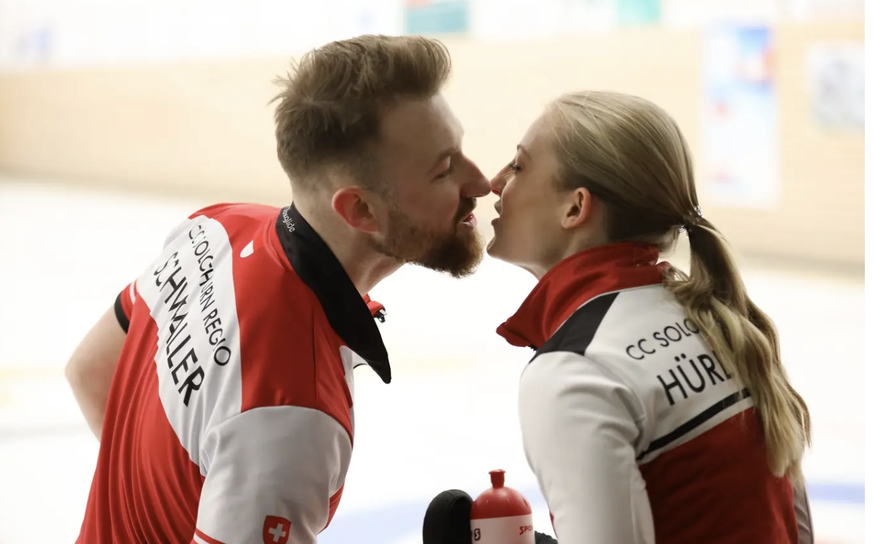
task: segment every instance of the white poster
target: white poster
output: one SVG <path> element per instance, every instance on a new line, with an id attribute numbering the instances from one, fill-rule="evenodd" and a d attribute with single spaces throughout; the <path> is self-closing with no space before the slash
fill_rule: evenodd
<path id="1" fill-rule="evenodd" d="M 331 40 L 338 40 L 364 34 L 375 34 L 398 35 L 403 33 L 404 0 L 333 0 L 336 12 L 345 15 L 341 17 L 334 16 L 330 30 L 332 35 Z"/>
<path id="2" fill-rule="evenodd" d="M 563 0 L 560 4 L 558 15 L 558 25 L 563 34 L 577 34 L 587 32 L 604 32 L 616 29 L 618 22 L 618 11 L 617 0 Z"/>
<path id="3" fill-rule="evenodd" d="M 52 16 L 52 7 L 50 3 L 40 0 L 27 1 L 23 0 L 0 0 L 0 70 L 11 70 L 49 64 L 55 46 L 54 23 Z"/>
<path id="4" fill-rule="evenodd" d="M 221 59 L 261 56 L 290 56 L 331 41 L 367 33 L 398 34 L 402 32 L 402 0 L 318 0 L 237 0 L 217 2 L 208 0 L 78 0 L 74 3 L 62 0 L 0 0 L 0 70 L 39 68 L 45 67 L 71 69 L 95 66 L 113 66 L 143 63 Z"/>
<path id="5" fill-rule="evenodd" d="M 617 9 L 616 0 L 471 0 L 471 33 L 474 39 L 489 42 L 506 42 L 524 40 L 545 40 L 576 35 L 581 33 L 609 31 L 617 27 Z"/>
<path id="6" fill-rule="evenodd" d="M 785 0 L 785 14 L 787 18 L 807 22 L 825 20 L 858 20 L 863 22 L 865 10 L 864 0 Z"/>
<path id="7" fill-rule="evenodd" d="M 781 0 L 750 0 L 746 1 L 726 0 L 662 0 L 662 20 L 665 26 L 673 28 L 686 29 L 697 29 L 706 28 L 720 22 L 729 22 L 733 24 L 772 24 L 778 20 Z"/>
<path id="8" fill-rule="evenodd" d="M 811 105 L 814 119 L 819 128 L 828 131 L 864 131 L 865 123 L 865 60 L 864 43 L 848 43 L 844 44 L 816 44 L 809 49 L 808 67 Z"/>
<path id="9" fill-rule="evenodd" d="M 473 39 L 484 42 L 508 42 L 522 40 L 555 37 L 559 31 L 557 25 L 559 4 L 564 0 L 475 0 L 470 5 L 470 33 Z"/>

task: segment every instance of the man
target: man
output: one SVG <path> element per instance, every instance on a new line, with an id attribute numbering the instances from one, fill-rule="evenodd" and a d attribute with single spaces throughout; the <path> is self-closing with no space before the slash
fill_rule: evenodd
<path id="1" fill-rule="evenodd" d="M 283 85 L 275 115 L 278 157 L 291 182 L 295 203 L 282 209 L 247 204 L 220 204 L 196 212 L 168 235 L 164 251 L 127 287 L 77 348 L 65 371 L 78 402 L 101 447 L 79 541 L 85 544 L 117 542 L 224 542 L 311 543 L 329 523 L 338 505 L 351 455 L 354 433 L 352 368 L 366 363 L 388 384 L 391 374 L 386 351 L 371 312 L 380 309 L 365 294 L 404 263 L 414 263 L 460 277 L 472 272 L 481 259 L 483 245 L 475 230 L 475 199 L 490 192 L 487 180 L 461 150 L 462 129 L 440 93 L 450 73 L 450 55 L 440 43 L 417 37 L 366 36 L 327 45 L 306 54 Z"/>

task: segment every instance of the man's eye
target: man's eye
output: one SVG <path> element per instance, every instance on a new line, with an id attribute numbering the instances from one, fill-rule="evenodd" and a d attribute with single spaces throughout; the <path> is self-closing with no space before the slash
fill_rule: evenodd
<path id="1" fill-rule="evenodd" d="M 454 170 L 453 165 L 450 165 L 445 171 L 436 176 L 438 178 L 436 179 L 441 179 L 445 178 L 449 176 L 453 173 Z"/>

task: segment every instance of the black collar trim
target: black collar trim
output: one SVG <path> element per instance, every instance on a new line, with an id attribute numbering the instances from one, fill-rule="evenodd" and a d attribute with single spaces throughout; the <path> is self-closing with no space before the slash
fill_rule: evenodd
<path id="1" fill-rule="evenodd" d="M 365 300 L 360 294 L 329 247 L 302 216 L 294 204 L 282 209 L 276 221 L 276 230 L 287 259 L 296 273 L 312 290 L 319 300 L 332 328 L 354 352 L 363 357 L 384 383 L 391 383 L 391 370 L 387 352 L 374 317 Z"/>

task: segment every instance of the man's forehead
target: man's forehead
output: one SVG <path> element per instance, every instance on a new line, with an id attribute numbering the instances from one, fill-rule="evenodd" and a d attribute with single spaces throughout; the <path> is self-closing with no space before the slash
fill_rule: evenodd
<path id="1" fill-rule="evenodd" d="M 424 100 L 407 100 L 403 101 L 387 112 L 382 121 L 382 130 L 383 140 L 394 148 L 401 150 L 406 153 L 430 153 L 436 155 L 450 148 L 459 148 L 463 134 L 463 127 L 441 95 Z"/>

